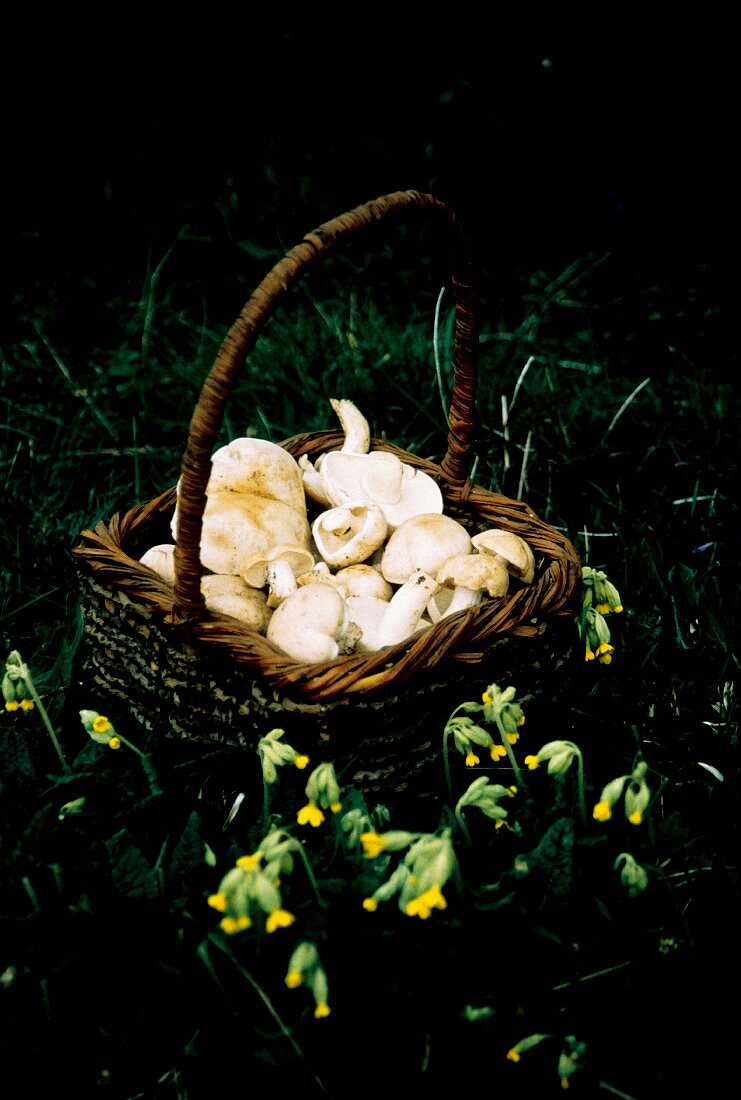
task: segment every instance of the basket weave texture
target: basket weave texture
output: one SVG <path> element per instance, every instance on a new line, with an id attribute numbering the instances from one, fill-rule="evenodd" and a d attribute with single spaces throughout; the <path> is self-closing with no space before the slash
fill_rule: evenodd
<path id="1" fill-rule="evenodd" d="M 568 539 L 538 517 L 527 504 L 489 491 L 469 481 L 468 473 L 476 432 L 475 398 L 478 343 L 478 300 L 469 245 L 451 209 L 430 195 L 408 190 L 380 197 L 318 227 L 278 262 L 255 291 L 223 342 L 194 410 L 182 466 L 174 588 L 137 560 L 147 547 L 166 540 L 175 504 L 175 488 L 82 532 L 74 553 L 81 579 L 88 648 L 96 649 L 99 677 L 118 684 L 119 694 L 156 674 L 157 682 L 149 687 L 169 710 L 186 705 L 182 694 L 195 691 L 199 684 L 175 676 L 171 687 L 163 670 L 175 655 L 208 672 L 207 694 L 213 699 L 220 677 L 228 677 L 230 698 L 236 681 L 244 684 L 243 697 L 290 700 L 309 713 L 342 704 L 344 712 L 408 693 L 418 694 L 464 670 L 491 668 L 486 658 L 506 641 L 517 637 L 520 656 L 529 638 L 534 648 L 548 626 L 573 617 L 581 562 Z M 370 448 L 392 452 L 409 465 L 433 477 L 441 488 L 445 513 L 462 523 L 471 535 L 493 526 L 519 534 L 532 548 L 536 563 L 535 581 L 503 597 L 448 617 L 414 639 L 371 654 L 352 654 L 319 664 L 299 663 L 280 652 L 270 641 L 227 616 L 206 610 L 200 591 L 199 543 L 210 465 L 228 399 L 244 361 L 273 313 L 303 273 L 345 244 L 395 222 L 420 216 L 438 224 L 449 248 L 455 305 L 454 380 L 446 453 L 439 465 L 376 438 Z M 337 430 L 298 435 L 280 443 L 292 456 L 312 458 L 341 447 L 345 436 Z M 118 642 L 128 632 L 138 647 L 135 658 L 131 646 L 117 659 Z"/>

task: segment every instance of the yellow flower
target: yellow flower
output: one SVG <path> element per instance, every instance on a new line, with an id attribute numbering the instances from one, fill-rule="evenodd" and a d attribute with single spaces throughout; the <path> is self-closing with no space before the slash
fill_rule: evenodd
<path id="1" fill-rule="evenodd" d="M 293 970 L 288 972 L 284 980 L 286 985 L 289 989 L 293 989 L 301 985 L 303 980 L 301 972 L 297 970 Z"/>
<path id="2" fill-rule="evenodd" d="M 35 705 L 33 700 L 26 698 L 20 701 L 20 706 L 23 711 L 29 711 L 34 708 Z"/>
<path id="3" fill-rule="evenodd" d="M 217 893 L 208 897 L 207 904 L 219 912 L 225 912 L 227 907 L 227 899 L 224 893 Z"/>
<path id="4" fill-rule="evenodd" d="M 530 770 L 535 770 L 539 765 L 539 759 L 537 755 L 529 755 L 525 757 L 524 762 Z"/>
<path id="5" fill-rule="evenodd" d="M 467 767 L 472 767 L 479 764 L 480 760 L 478 756 L 475 755 L 473 751 L 469 751 L 465 759 L 465 763 Z"/>
<path id="6" fill-rule="evenodd" d="M 220 926 L 225 933 L 229 935 L 237 933 L 250 927 L 251 923 L 249 916 L 244 915 L 236 918 L 230 917 L 224 917 L 220 923 Z"/>
<path id="7" fill-rule="evenodd" d="M 593 651 L 589 648 L 587 648 L 585 654 L 585 659 L 587 662 L 591 661 L 595 659 L 595 655 Z"/>
<path id="8" fill-rule="evenodd" d="M 366 858 L 375 858 L 385 849 L 386 843 L 383 837 L 374 832 L 368 832 L 361 835 L 360 839 L 363 846 Z"/>
<path id="9" fill-rule="evenodd" d="M 333 814 L 337 814 L 342 808 L 342 803 L 338 801 L 330 804 L 329 809 Z"/>
<path id="10" fill-rule="evenodd" d="M 504 827 L 509 828 L 508 823 L 503 819 L 497 819 L 495 823 L 495 829 L 499 829 Z"/>
<path id="11" fill-rule="evenodd" d="M 525 723 L 526 719 L 524 715 L 522 715 L 517 721 L 517 726 L 521 726 Z"/>
<path id="12" fill-rule="evenodd" d="M 295 920 L 294 915 L 284 909 L 276 908 L 269 915 L 266 922 L 266 929 L 267 933 L 271 933 L 280 928 L 284 928 L 290 926 Z"/>
<path id="13" fill-rule="evenodd" d="M 94 720 L 92 724 L 93 730 L 98 733 L 105 733 L 111 728 L 111 724 L 108 718 L 102 715 L 98 715 Z"/>
<path id="14" fill-rule="evenodd" d="M 295 766 L 300 770 L 305 769 L 309 762 L 310 758 L 306 755 L 297 755 L 294 760 Z"/>
<path id="15" fill-rule="evenodd" d="M 508 744 L 513 745 L 519 740 L 519 735 L 516 731 L 512 733 L 506 733 Z"/>
<path id="16" fill-rule="evenodd" d="M 606 602 L 602 602 L 604 603 L 597 604 L 595 609 L 598 613 L 603 614 L 609 614 L 612 609 L 612 605 Z"/>
<path id="17" fill-rule="evenodd" d="M 628 817 L 628 821 L 633 824 L 636 825 L 640 824 L 642 820 L 642 814 L 640 810 L 634 810 Z"/>
<path id="18" fill-rule="evenodd" d="M 121 745 L 121 739 L 117 736 L 113 736 L 108 740 L 108 745 L 112 750 L 116 750 L 120 749 Z"/>
<path id="19" fill-rule="evenodd" d="M 364 899 L 362 904 L 364 909 L 369 912 L 376 912 L 378 905 L 378 901 L 372 897 L 368 897 Z"/>
<path id="20" fill-rule="evenodd" d="M 562 1078 L 561 1081 L 561 1088 L 565 1090 L 569 1089 L 570 1086 L 567 1078 Z"/>
<path id="21" fill-rule="evenodd" d="M 593 810 L 593 818 L 598 821 L 604 822 L 610 819 L 612 815 L 612 809 L 610 803 L 606 800 L 602 800 L 596 804 Z"/>
<path id="22" fill-rule="evenodd" d="M 314 1014 L 315 1018 L 324 1018 L 330 1015 L 331 1010 L 326 1002 L 321 1002 L 316 1006 Z"/>
<path id="23" fill-rule="evenodd" d="M 412 916 L 418 916 L 422 919 L 427 919 L 430 915 L 433 908 L 445 909 L 447 905 L 446 901 L 438 885 L 436 883 L 416 898 L 412 899 L 407 903 L 406 910 L 407 915 Z"/>
<path id="24" fill-rule="evenodd" d="M 258 852 L 251 855 L 246 855 L 237 859 L 236 866 L 247 872 L 252 871 L 256 869 L 262 857 L 262 853 L 258 851 Z"/>
<path id="25" fill-rule="evenodd" d="M 516 1048 L 511 1048 L 507 1053 L 506 1058 L 511 1061 L 515 1063 L 519 1062 L 521 1060 L 521 1056 L 519 1052 Z"/>
<path id="26" fill-rule="evenodd" d="M 300 809 L 297 816 L 297 821 L 299 825 L 309 824 L 313 827 L 319 826 L 324 820 L 324 815 L 315 802 L 311 801 L 308 804 Z"/>
<path id="27" fill-rule="evenodd" d="M 16 700 L 10 700 L 5 702 L 5 707 L 6 711 L 11 712 L 17 711 L 20 707 L 20 703 Z"/>
<path id="28" fill-rule="evenodd" d="M 486 706 L 492 702 L 492 696 L 488 692 L 484 692 L 482 696 L 482 701 Z"/>
<path id="29" fill-rule="evenodd" d="M 496 762 L 499 759 L 507 756 L 505 747 L 503 745 L 493 744 L 490 750 L 491 759 Z"/>

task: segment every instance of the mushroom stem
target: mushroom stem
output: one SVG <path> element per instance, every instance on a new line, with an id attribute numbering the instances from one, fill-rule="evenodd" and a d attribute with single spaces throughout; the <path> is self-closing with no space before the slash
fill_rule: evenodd
<path id="1" fill-rule="evenodd" d="M 378 640 L 381 646 L 398 644 L 411 636 L 415 631 L 426 606 L 440 586 L 433 576 L 417 569 L 397 591 L 392 598 L 378 628 Z"/>
<path id="2" fill-rule="evenodd" d="M 266 568 L 266 579 L 269 589 L 267 603 L 270 608 L 276 608 L 290 595 L 296 590 L 297 586 L 295 575 L 290 563 L 284 559 L 279 559 L 268 564 Z"/>
<path id="3" fill-rule="evenodd" d="M 368 454 L 370 445 L 370 428 L 367 420 L 356 406 L 349 400 L 331 398 L 330 403 L 338 418 L 345 435 L 345 440 L 341 448 L 342 452 L 349 452 L 357 454 Z"/>

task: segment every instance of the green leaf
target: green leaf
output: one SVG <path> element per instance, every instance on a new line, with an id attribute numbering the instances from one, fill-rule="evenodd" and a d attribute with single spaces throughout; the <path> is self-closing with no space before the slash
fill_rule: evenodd
<path id="1" fill-rule="evenodd" d="M 156 897 L 159 892 L 155 875 L 139 848 L 131 842 L 128 831 L 123 829 L 105 842 L 110 857 L 113 882 L 118 892 L 126 897 Z"/>
<path id="2" fill-rule="evenodd" d="M 190 816 L 167 864 L 166 875 L 169 881 L 174 881 L 185 878 L 190 874 L 202 867 L 204 860 L 204 844 L 201 834 L 200 818 L 194 810 Z"/>

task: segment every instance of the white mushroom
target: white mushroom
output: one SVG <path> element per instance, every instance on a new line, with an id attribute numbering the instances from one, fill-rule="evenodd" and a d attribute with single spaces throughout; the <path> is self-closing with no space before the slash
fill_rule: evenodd
<path id="1" fill-rule="evenodd" d="M 175 580 L 174 557 L 174 544 L 160 544 L 150 548 L 140 559 L 140 563 L 151 569 L 169 584 L 174 584 Z"/>
<path id="2" fill-rule="evenodd" d="M 341 595 L 347 600 L 353 597 L 371 597 L 386 602 L 392 598 L 393 590 L 391 586 L 376 569 L 366 564 L 353 564 L 338 571 L 332 579 Z"/>
<path id="3" fill-rule="evenodd" d="M 442 618 L 467 608 L 476 606 L 482 601 L 484 591 L 491 597 L 500 597 L 507 593 L 509 576 L 504 566 L 495 557 L 476 554 L 452 557 L 437 571 L 437 580 L 443 587 L 433 596 L 428 605 L 428 613 L 433 622 L 438 622 Z"/>
<path id="4" fill-rule="evenodd" d="M 271 616 L 271 612 L 267 605 L 264 593 L 247 586 L 240 577 L 229 575 L 206 575 L 201 578 L 201 590 L 208 609 L 232 616 L 250 628 L 265 635 Z"/>
<path id="5" fill-rule="evenodd" d="M 411 637 L 418 628 L 419 621 L 432 597 L 440 586 L 433 576 L 421 570 L 415 570 L 408 579 L 394 594 L 378 627 L 377 637 L 381 647 L 397 644 Z"/>
<path id="6" fill-rule="evenodd" d="M 237 575 L 239 571 L 239 562 L 247 550 L 257 552 L 278 544 L 296 544 L 308 547 L 310 540 L 310 531 L 305 511 L 299 512 L 282 502 L 264 497 L 226 491 L 210 494 L 207 498 L 204 514 L 199 557 L 205 567 L 215 573 Z M 173 536 L 177 534 L 177 508 L 172 523 Z"/>
<path id="7" fill-rule="evenodd" d="M 251 588 L 260 589 L 269 586 L 267 603 L 270 608 L 275 608 L 297 589 L 297 578 L 312 568 L 314 564 L 313 554 L 305 546 L 288 544 L 275 546 L 265 550 L 247 554 L 238 563 L 239 575 Z"/>
<path id="8" fill-rule="evenodd" d="M 306 507 L 301 471 L 292 455 L 281 447 L 269 441 L 255 438 L 238 438 L 215 452 L 211 458 L 212 469 L 207 488 L 207 494 L 230 491 L 278 500 L 301 513 Z"/>
<path id="9" fill-rule="evenodd" d="M 362 562 L 383 544 L 388 529 L 382 510 L 376 506 L 363 503 L 352 503 L 346 506 L 334 508 L 320 514 L 312 525 L 312 531 L 317 550 L 324 561 L 331 566 L 342 567 Z"/>
<path id="10" fill-rule="evenodd" d="M 472 553 L 471 539 L 463 526 L 448 516 L 437 514 L 426 514 L 409 518 L 393 532 L 386 545 L 381 564 L 382 575 L 392 584 L 403 584 L 415 570 L 420 569 L 434 576 L 444 563 L 453 556 Z"/>
<path id="11" fill-rule="evenodd" d="M 526 584 L 533 583 L 535 567 L 534 556 L 531 547 L 521 538 L 512 532 L 500 529 L 489 529 L 473 537 L 472 543 L 480 553 L 493 556 L 502 562 L 508 572 Z"/>
<path id="12" fill-rule="evenodd" d="M 381 622 L 389 606 L 388 601 L 371 596 L 349 596 L 346 601 L 349 615 L 352 621 L 358 625 L 362 632 L 362 636 L 357 643 L 356 652 L 375 652 L 382 647 L 383 643 L 379 640 L 379 630 Z"/>
<path id="13" fill-rule="evenodd" d="M 361 628 L 350 619 L 346 603 L 337 590 L 331 585 L 318 583 L 301 586 L 277 608 L 272 617 L 267 633 L 267 638 L 288 656 L 298 661 L 317 662 L 332 660 L 342 653 L 352 652 L 361 636 Z"/>
<path id="14" fill-rule="evenodd" d="M 428 513 L 443 513 L 443 501 L 440 489 L 431 477 L 400 461 L 398 457 L 390 452 L 376 451 L 363 455 L 333 451 L 323 456 L 320 472 L 325 494 L 337 506 L 354 501 L 366 501 L 380 506 L 391 531 L 411 516 Z"/>

